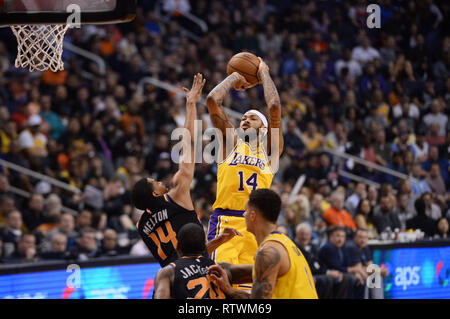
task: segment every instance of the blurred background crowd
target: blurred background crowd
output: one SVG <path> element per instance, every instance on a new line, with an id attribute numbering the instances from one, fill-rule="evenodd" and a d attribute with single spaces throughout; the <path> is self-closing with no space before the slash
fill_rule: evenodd
<path id="1" fill-rule="evenodd" d="M 56 187 L 42 180 L 0 166 L 0 261 L 7 263 L 53 259 L 85 259 L 123 254 L 149 255 L 134 227 L 142 212 L 133 209 L 130 203 L 130 191 L 135 181 L 146 175 L 168 183 L 177 166 L 171 159 L 172 146 L 179 141 L 170 141 L 171 131 L 184 125 L 184 97 L 140 81 L 148 76 L 179 87 L 190 87 L 193 75 L 200 71 L 207 79 L 204 96 L 226 76 L 226 63 L 236 53 L 248 50 L 263 58 L 268 64 L 282 101 L 285 148 L 273 186 L 284 200 L 278 227 L 323 266 L 313 271 L 316 275 L 329 274 L 342 279 L 324 251 L 329 243 L 330 226 L 339 226 L 348 241 L 361 239 L 353 231 L 363 228 L 364 248 L 368 239 L 396 239 L 402 231 L 421 229 L 423 239 L 449 238 L 449 160 L 450 134 L 448 117 L 450 101 L 450 5 L 445 0 L 377 1 L 381 9 L 381 28 L 368 29 L 367 1 L 257 0 L 198 1 L 176 0 L 140 0 L 136 19 L 132 23 L 69 29 L 65 40 L 99 56 L 107 63 L 104 74 L 97 64 L 65 50 L 65 71 L 32 73 L 14 68 L 17 42 L 9 28 L 0 29 L 0 158 L 54 178 L 82 191 L 78 193 Z M 196 208 L 206 228 L 216 192 L 216 165 L 201 163 L 196 166 L 192 195 Z M 266 109 L 262 87 L 258 86 L 243 92 L 231 91 L 222 104 L 241 114 L 251 108 Z M 335 156 L 331 152 L 344 152 L 403 174 L 395 176 L 347 158 Z M 207 33 L 177 12 L 189 12 L 207 23 Z M 199 102 L 198 111 L 204 130 L 212 126 L 205 105 Z M 307 178 L 295 198 L 289 198 L 294 185 L 302 174 Z M 358 183 L 340 173 L 350 173 L 364 179 Z M 18 195 L 12 188 L 18 188 L 28 193 L 28 197 Z M 231 118 L 237 127 L 239 119 Z M 333 234 L 343 233 L 331 228 Z"/>

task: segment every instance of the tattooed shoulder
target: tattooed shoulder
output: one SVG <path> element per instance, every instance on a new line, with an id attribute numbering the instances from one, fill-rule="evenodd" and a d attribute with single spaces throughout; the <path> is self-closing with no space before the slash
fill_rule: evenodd
<path id="1" fill-rule="evenodd" d="M 280 255 L 279 251 L 274 247 L 269 245 L 265 245 L 258 250 L 256 255 L 255 258 L 255 270 L 258 270 L 263 273 L 272 268 L 278 264 L 279 264 L 281 258 Z"/>

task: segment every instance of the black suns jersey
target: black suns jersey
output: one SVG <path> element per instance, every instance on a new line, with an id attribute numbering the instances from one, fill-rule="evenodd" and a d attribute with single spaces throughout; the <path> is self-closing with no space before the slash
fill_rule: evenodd
<path id="1" fill-rule="evenodd" d="M 176 299 L 185 299 L 189 298 L 198 299 L 225 299 L 225 294 L 216 286 L 212 280 L 208 279 L 207 274 L 208 267 L 215 264 L 211 259 L 203 256 L 199 256 L 197 257 L 183 257 L 170 264 L 174 269 L 174 279 L 172 289 L 172 296 Z"/>
<path id="2" fill-rule="evenodd" d="M 142 215 L 137 225 L 138 231 L 142 239 L 152 254 L 158 261 L 163 268 L 172 262 L 178 259 L 178 254 L 176 250 L 177 244 L 177 240 L 176 235 L 183 225 L 190 223 L 195 223 L 202 226 L 198 219 L 195 210 L 188 210 L 175 203 L 167 194 L 164 194 L 159 201 L 157 207 L 151 210 L 146 210 Z"/>

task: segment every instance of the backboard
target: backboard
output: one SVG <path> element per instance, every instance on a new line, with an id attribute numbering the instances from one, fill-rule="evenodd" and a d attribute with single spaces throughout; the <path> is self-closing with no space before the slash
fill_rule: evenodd
<path id="1" fill-rule="evenodd" d="M 83 24 L 114 24 L 133 20 L 136 14 L 136 8 L 137 0 L 0 0 L 0 26 L 10 26 L 18 42 L 18 52 L 15 64 L 16 68 L 28 68 L 30 72 L 50 70 L 56 72 L 64 70 L 64 64 L 62 58 L 64 36 L 69 27 L 79 27 Z"/>
<path id="2" fill-rule="evenodd" d="M 108 24 L 132 21 L 135 17 L 136 5 L 137 0 L 0 0 L 0 26 L 15 25 L 52 24 L 66 24 L 71 15 L 75 12 L 80 12 L 80 24 Z"/>

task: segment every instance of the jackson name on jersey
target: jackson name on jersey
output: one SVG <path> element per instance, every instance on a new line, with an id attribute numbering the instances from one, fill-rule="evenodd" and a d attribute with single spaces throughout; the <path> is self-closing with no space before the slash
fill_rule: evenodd
<path id="1" fill-rule="evenodd" d="M 186 278 L 192 277 L 198 274 L 203 275 L 207 274 L 208 270 L 208 267 L 202 267 L 199 265 L 189 265 L 191 266 L 187 266 L 182 269 L 179 269 L 179 270 L 183 276 L 182 275 L 183 279 L 188 279 Z"/>

